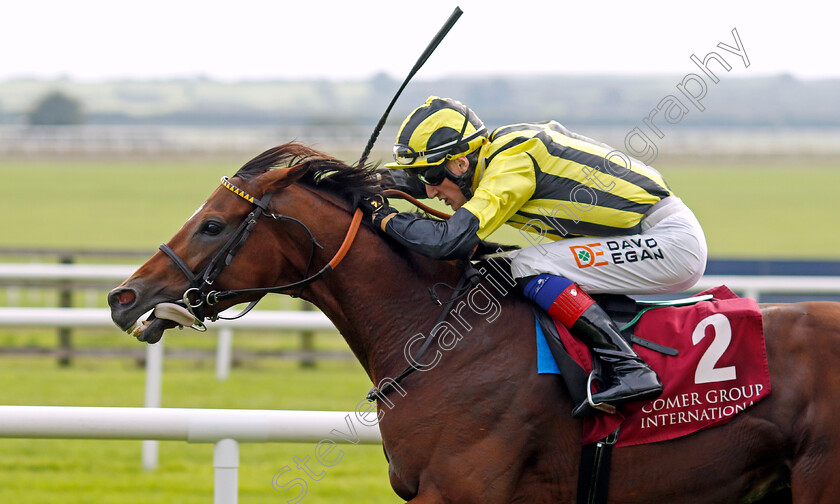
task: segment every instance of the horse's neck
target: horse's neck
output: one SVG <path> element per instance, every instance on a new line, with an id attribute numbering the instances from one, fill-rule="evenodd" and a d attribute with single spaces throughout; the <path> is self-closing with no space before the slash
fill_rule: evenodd
<path id="1" fill-rule="evenodd" d="M 322 280 L 313 284 L 303 296 L 322 310 L 337 327 L 372 380 L 385 376 L 393 376 L 402 371 L 408 364 L 404 355 L 404 346 L 411 337 L 419 332 L 428 335 L 440 310 L 431 300 L 428 289 L 436 281 L 454 282 L 458 274 L 453 267 L 415 256 L 405 257 L 396 253 L 388 243 L 368 228 L 363 227 L 344 260 Z"/>

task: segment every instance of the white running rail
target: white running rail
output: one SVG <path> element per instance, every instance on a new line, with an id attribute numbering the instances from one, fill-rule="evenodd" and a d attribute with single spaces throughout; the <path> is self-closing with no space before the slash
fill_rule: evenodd
<path id="1" fill-rule="evenodd" d="M 373 444 L 382 442 L 378 426 L 367 419 L 360 419 L 355 412 L 242 410 L 218 409 L 32 406 L 0 406 L 0 438 L 104 439 L 177 440 L 193 443 L 215 443 L 213 462 L 214 466 L 214 504 L 234 504 L 238 502 L 239 443 L 291 442 Z"/>

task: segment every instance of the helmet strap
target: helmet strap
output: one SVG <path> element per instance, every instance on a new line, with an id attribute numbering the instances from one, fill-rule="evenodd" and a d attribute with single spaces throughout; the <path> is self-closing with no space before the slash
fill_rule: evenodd
<path id="1" fill-rule="evenodd" d="M 474 169 L 470 169 L 470 170 L 457 180 L 455 182 L 463 194 L 468 200 L 472 198 L 473 195 L 472 190 L 472 185 L 471 181 L 474 174 Z"/>
<path id="2" fill-rule="evenodd" d="M 465 156 L 469 163 L 467 171 L 463 174 L 459 176 L 454 175 L 448 168 L 445 168 L 445 173 L 446 177 L 456 184 L 459 188 L 464 196 L 469 200 L 473 196 L 472 187 L 472 182 L 474 177 L 478 159 L 478 150 L 477 150 L 470 153 Z"/>

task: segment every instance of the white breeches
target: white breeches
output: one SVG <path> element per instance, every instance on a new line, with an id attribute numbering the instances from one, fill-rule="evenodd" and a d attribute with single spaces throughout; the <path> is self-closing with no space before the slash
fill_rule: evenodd
<path id="1" fill-rule="evenodd" d="M 575 282 L 587 293 L 644 294 L 668 293 L 686 290 L 697 282 L 704 272 L 707 258 L 707 246 L 702 228 L 691 210 L 678 198 L 671 196 L 657 203 L 643 220 L 640 234 L 623 236 L 574 238 L 536 244 L 511 253 L 513 275 L 517 278 L 545 273 L 563 276 Z"/>

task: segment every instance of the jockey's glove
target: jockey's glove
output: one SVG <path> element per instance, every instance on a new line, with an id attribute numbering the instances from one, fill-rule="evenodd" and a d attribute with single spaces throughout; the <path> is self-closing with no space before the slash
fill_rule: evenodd
<path id="1" fill-rule="evenodd" d="M 372 224 L 384 232 L 386 224 L 391 217 L 400 211 L 388 205 L 387 199 L 381 195 L 377 195 L 372 197 L 362 199 L 359 203 L 359 207 Z"/>

